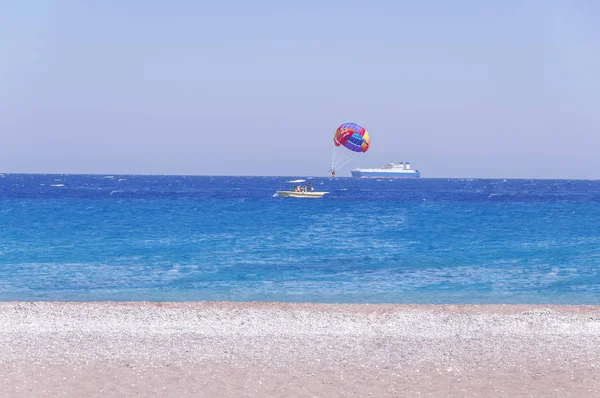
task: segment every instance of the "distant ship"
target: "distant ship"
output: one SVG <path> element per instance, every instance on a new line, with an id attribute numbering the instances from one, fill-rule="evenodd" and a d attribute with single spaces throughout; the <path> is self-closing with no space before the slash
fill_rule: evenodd
<path id="1" fill-rule="evenodd" d="M 358 168 L 351 170 L 352 176 L 358 178 L 420 178 L 420 171 L 412 169 L 409 162 L 391 162 L 380 168 L 368 168 L 364 169 Z"/>

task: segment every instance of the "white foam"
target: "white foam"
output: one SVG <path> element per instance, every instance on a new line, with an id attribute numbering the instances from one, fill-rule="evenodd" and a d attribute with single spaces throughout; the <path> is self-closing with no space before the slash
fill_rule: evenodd
<path id="1" fill-rule="evenodd" d="M 53 184 L 49 186 L 56 187 L 63 187 L 66 185 L 62 184 Z"/>

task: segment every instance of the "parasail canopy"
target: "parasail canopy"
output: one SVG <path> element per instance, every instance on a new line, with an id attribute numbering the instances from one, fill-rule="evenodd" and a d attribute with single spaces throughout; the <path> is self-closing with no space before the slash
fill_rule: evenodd
<path id="1" fill-rule="evenodd" d="M 365 128 L 355 123 L 342 123 L 337 129 L 334 135 L 333 141 L 334 143 L 331 166 L 331 173 L 330 178 L 335 177 L 335 171 L 350 162 L 356 153 L 366 153 L 370 146 L 370 136 Z"/>
<path id="2" fill-rule="evenodd" d="M 370 137 L 365 128 L 355 123 L 344 123 L 338 127 L 334 135 L 334 143 L 336 147 L 342 146 L 354 152 L 365 152 L 369 149 L 370 143 Z"/>

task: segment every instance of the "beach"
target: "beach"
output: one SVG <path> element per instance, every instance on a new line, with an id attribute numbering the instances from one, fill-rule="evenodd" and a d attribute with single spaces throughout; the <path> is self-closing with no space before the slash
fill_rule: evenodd
<path id="1" fill-rule="evenodd" d="M 3 396 L 293 396 L 565 396 L 600 396 L 600 306 L 467 305 L 366 305 L 201 302 L 185 303 L 80 303 L 0 302 L 0 372 Z"/>

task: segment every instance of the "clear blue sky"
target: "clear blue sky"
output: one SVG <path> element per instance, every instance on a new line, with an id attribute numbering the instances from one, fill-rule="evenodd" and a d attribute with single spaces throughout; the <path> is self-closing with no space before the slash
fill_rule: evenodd
<path id="1" fill-rule="evenodd" d="M 358 156 L 351 166 L 377 166 L 389 160 L 409 160 L 428 177 L 600 178 L 600 3 L 595 1 L 540 0 L 522 1 L 222 1 L 4 1 L 0 7 L 0 172 L 309 175 L 327 175 L 330 160 L 333 133 L 338 125 L 349 120 L 364 125 L 373 136 L 369 153 Z"/>

